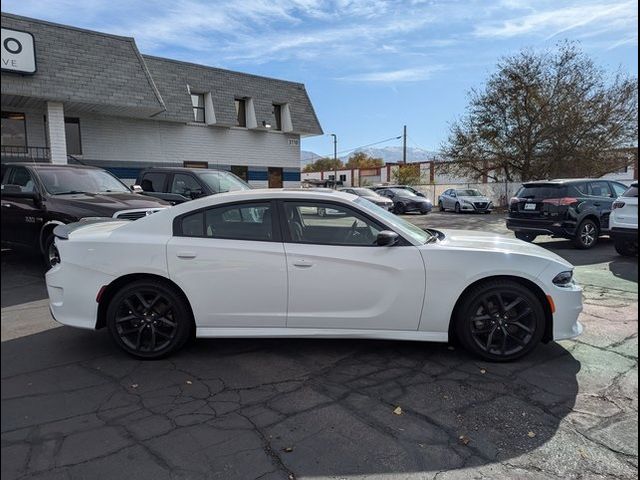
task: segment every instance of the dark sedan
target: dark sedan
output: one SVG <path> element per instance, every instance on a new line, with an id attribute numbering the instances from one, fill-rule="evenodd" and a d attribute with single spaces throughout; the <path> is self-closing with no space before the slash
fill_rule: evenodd
<path id="1" fill-rule="evenodd" d="M 377 193 L 388 198 L 393 201 L 393 209 L 394 213 L 399 214 L 414 212 L 418 212 L 422 214 L 427 214 L 432 211 L 433 206 L 432 202 L 424 197 L 417 194 L 409 190 L 401 188 L 387 188 L 377 190 Z"/>
<path id="2" fill-rule="evenodd" d="M 379 206 L 388 210 L 392 210 L 394 206 L 393 201 L 387 198 L 368 188 L 360 187 L 346 187 L 339 190 L 348 193 L 352 194 L 366 199 Z"/>

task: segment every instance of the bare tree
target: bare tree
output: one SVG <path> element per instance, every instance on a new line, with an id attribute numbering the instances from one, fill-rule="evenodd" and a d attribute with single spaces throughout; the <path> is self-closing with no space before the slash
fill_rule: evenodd
<path id="1" fill-rule="evenodd" d="M 559 44 L 555 51 L 542 53 L 526 50 L 503 59 L 498 64 L 497 72 L 490 76 L 483 90 L 471 90 L 467 115 L 452 125 L 448 140 L 443 147 L 444 155 L 453 161 L 438 165 L 441 171 L 479 180 L 486 176 L 496 181 L 511 181 L 550 178 L 554 177 L 601 176 L 632 163 L 634 147 L 637 156 L 638 113 L 637 92 L 637 78 L 618 74 L 610 79 L 573 42 Z"/>

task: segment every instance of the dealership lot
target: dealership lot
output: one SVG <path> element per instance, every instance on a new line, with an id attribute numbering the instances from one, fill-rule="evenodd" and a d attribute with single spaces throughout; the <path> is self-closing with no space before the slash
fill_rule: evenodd
<path id="1" fill-rule="evenodd" d="M 448 345 L 374 341 L 280 340 L 200 340 L 168 360 L 141 362 L 122 355 L 103 331 L 97 333 L 59 327 L 50 319 L 39 261 L 12 251 L 2 251 L 2 478 L 243 478 L 467 478 L 507 476 L 521 478 L 637 478 L 637 260 L 618 256 L 607 238 L 591 251 L 574 250 L 570 241 L 540 238 L 537 243 L 558 253 L 576 265 L 576 277 L 585 287 L 584 334 L 576 340 L 545 345 L 523 360 L 510 364 L 485 364 Z M 420 226 L 487 230 L 507 235 L 503 215 L 462 215 L 436 213 L 406 216 Z"/>

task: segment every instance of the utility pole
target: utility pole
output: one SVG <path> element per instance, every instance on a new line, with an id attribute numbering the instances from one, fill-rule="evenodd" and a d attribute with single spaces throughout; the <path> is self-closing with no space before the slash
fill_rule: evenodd
<path id="1" fill-rule="evenodd" d="M 334 175 L 334 183 L 333 188 L 337 190 L 338 173 L 337 152 L 337 135 L 332 133 L 333 134 L 329 134 L 333 137 L 334 155 L 334 166 L 335 170 Z"/>
<path id="2" fill-rule="evenodd" d="M 407 159 L 407 155 L 406 157 L 407 151 L 407 129 L 406 125 L 404 125 L 403 132 L 403 157 L 402 163 L 406 165 Z"/>

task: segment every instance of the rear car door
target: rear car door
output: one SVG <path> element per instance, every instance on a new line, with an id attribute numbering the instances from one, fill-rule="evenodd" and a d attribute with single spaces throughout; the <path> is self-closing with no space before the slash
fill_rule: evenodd
<path id="1" fill-rule="evenodd" d="M 2 183 L 2 196 L 1 201 L 2 215 L 2 241 L 13 244 L 31 246 L 38 246 L 40 231 L 44 223 L 44 212 L 41 201 L 25 195 L 38 191 L 39 188 L 32 174 L 26 167 L 18 166 L 12 166 L 5 173 Z"/>
<path id="2" fill-rule="evenodd" d="M 378 246 L 375 242 L 378 233 L 387 228 L 358 211 L 344 205 L 313 201 L 287 201 L 282 202 L 281 215 L 283 219 L 289 290 L 287 326 L 291 328 L 309 328 L 387 330 L 417 330 L 425 293 L 425 267 L 418 248 L 412 245 Z M 318 209 L 337 211 L 336 215 L 318 216 Z"/>
<path id="3" fill-rule="evenodd" d="M 183 289 L 189 299 L 199 328 L 204 327 L 285 327 L 287 303 L 287 274 L 284 248 L 280 238 L 280 231 L 274 219 L 275 205 L 270 201 L 250 201 L 202 209 L 181 215 L 174 222 L 174 234 L 167 246 L 167 258 L 170 277 Z"/>
<path id="4" fill-rule="evenodd" d="M 601 180 L 587 183 L 588 204 L 598 213 L 600 220 L 601 230 L 609 230 L 610 216 L 612 209 L 612 205 L 615 200 L 614 194 L 610 186 L 608 181 Z"/>

